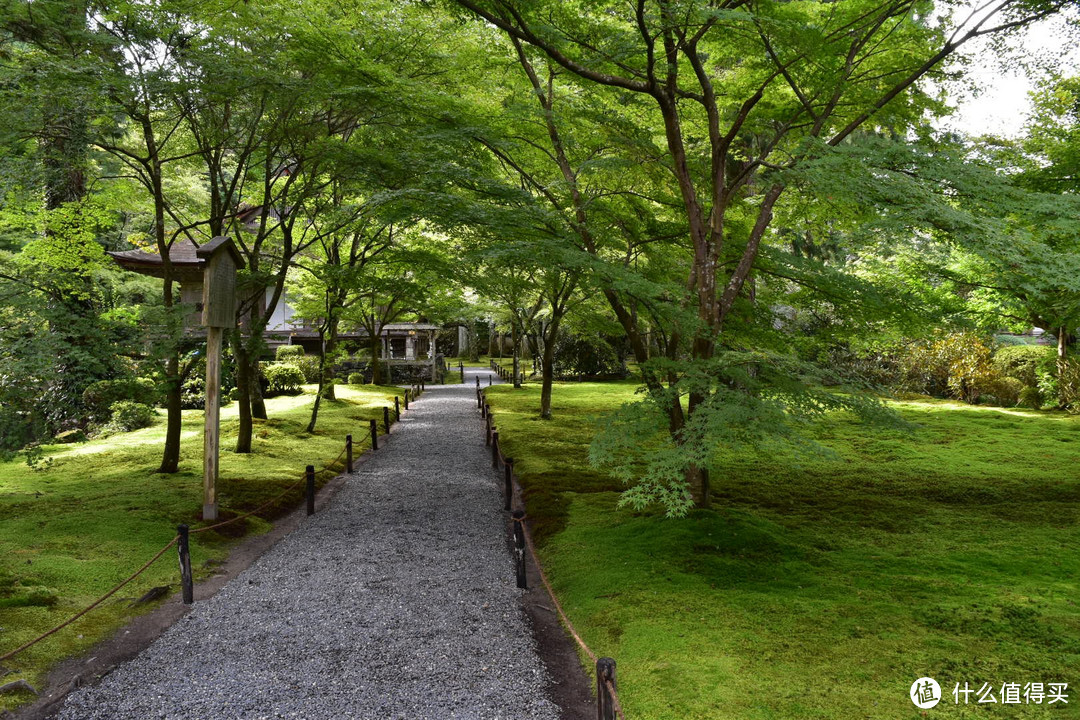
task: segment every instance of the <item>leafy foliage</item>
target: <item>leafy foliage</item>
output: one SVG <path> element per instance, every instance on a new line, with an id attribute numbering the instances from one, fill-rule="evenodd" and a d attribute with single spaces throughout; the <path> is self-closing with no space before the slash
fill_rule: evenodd
<path id="1" fill-rule="evenodd" d="M 111 431 L 122 432 L 128 432 L 150 426 L 155 422 L 156 414 L 151 406 L 137 402 L 124 400 L 112 404 L 110 408 L 110 418 L 106 428 Z"/>
<path id="2" fill-rule="evenodd" d="M 285 394 L 299 394 L 301 390 L 301 385 L 305 383 L 305 378 L 303 373 L 297 365 L 287 362 L 262 363 L 261 369 L 267 384 L 267 397 Z"/>

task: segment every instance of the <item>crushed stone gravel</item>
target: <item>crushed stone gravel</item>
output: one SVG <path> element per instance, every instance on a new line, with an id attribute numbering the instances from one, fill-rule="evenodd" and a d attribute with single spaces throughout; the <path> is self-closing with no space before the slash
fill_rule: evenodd
<path id="1" fill-rule="evenodd" d="M 201 603 L 137 657 L 119 666 L 99 683 L 70 693 L 57 717 L 67 720 L 371 719 L 556 720 L 560 711 L 545 695 L 549 681 L 518 599 L 497 474 L 492 471 L 475 402 L 475 376 L 487 383 L 487 370 L 467 370 L 466 385 L 430 386 L 394 431 L 393 442 L 362 463 L 326 509 L 311 517 L 214 596 Z"/>

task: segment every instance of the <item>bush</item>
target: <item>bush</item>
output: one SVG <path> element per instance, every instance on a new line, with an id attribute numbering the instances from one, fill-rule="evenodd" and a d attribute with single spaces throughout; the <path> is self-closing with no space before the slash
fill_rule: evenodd
<path id="1" fill-rule="evenodd" d="M 302 391 L 300 386 L 305 382 L 304 376 L 300 369 L 292 363 L 276 362 L 272 363 L 262 363 L 261 368 L 263 376 L 267 382 L 267 397 L 284 394 L 298 394 Z"/>
<path id="2" fill-rule="evenodd" d="M 1037 410 L 1041 408 L 1043 404 L 1043 398 L 1041 393 L 1037 387 L 1025 387 L 1019 392 L 1018 406 L 1024 407 Z"/>
<path id="3" fill-rule="evenodd" d="M 1000 377 L 988 383 L 986 389 L 988 402 L 1004 407 L 1015 407 L 1019 401 L 1021 393 L 1026 388 L 1021 381 L 1012 377 Z"/>
<path id="4" fill-rule="evenodd" d="M 1056 354 L 1054 348 L 1049 346 L 1029 345 L 1012 345 L 1000 349 L 993 355 L 993 365 L 997 373 L 1003 376 L 1017 379 L 1026 387 L 1038 387 L 1040 368 L 1045 369 L 1046 360 L 1053 360 Z"/>
<path id="5" fill-rule="evenodd" d="M 363 374 L 357 372 L 353 372 L 348 375 L 348 384 L 353 385 L 360 385 L 364 384 L 364 378 Z"/>
<path id="6" fill-rule="evenodd" d="M 297 358 L 301 358 L 305 356 L 305 351 L 302 345 L 283 345 L 276 348 L 275 359 L 279 362 L 293 360 Z"/>
<path id="7" fill-rule="evenodd" d="M 589 377 L 608 376 L 625 377 L 625 369 L 612 345 L 599 335 L 580 335 L 569 333 L 560 334 L 555 344 L 555 363 L 554 372 L 559 377 Z"/>
<path id="8" fill-rule="evenodd" d="M 1059 406 L 1075 413 L 1080 412 L 1080 361 L 1074 358 L 1068 358 L 1058 368 L 1058 398 Z"/>
<path id="9" fill-rule="evenodd" d="M 125 400 L 114 403 L 111 408 L 111 415 L 108 425 L 109 429 L 116 431 L 125 432 L 147 427 L 153 424 L 155 417 L 154 409 L 146 404 Z"/>
<path id="10" fill-rule="evenodd" d="M 304 383 L 317 383 L 319 380 L 319 356 L 303 356 L 291 361 L 289 361 L 300 370 L 304 378 Z"/>
<path id="11" fill-rule="evenodd" d="M 978 336 L 971 333 L 953 333 L 939 339 L 917 343 L 909 347 L 900 360 L 905 389 L 941 397 L 952 397 L 971 403 L 975 402 L 980 395 L 991 393 L 991 386 L 1002 377 L 996 372 L 992 363 L 992 351 Z"/>
<path id="12" fill-rule="evenodd" d="M 111 409 L 115 403 L 126 400 L 146 405 L 157 405 L 161 398 L 157 387 L 151 380 L 143 378 L 121 378 L 94 382 L 83 391 L 83 399 L 88 411 L 90 421 L 104 421 L 110 417 Z"/>
<path id="13" fill-rule="evenodd" d="M 77 443 L 86 441 L 87 439 L 86 433 L 81 429 L 74 429 L 59 433 L 55 437 L 55 442 L 62 444 Z"/>

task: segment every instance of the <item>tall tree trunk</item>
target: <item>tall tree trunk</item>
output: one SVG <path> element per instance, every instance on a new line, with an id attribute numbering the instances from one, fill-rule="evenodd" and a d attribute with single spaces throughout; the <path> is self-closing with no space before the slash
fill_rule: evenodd
<path id="1" fill-rule="evenodd" d="M 158 469 L 158 473 L 176 473 L 178 469 L 180 450 L 182 407 L 182 386 L 179 367 L 180 363 L 179 350 L 173 350 L 166 360 L 166 398 L 167 420 L 166 435 L 161 464 Z"/>
<path id="2" fill-rule="evenodd" d="M 558 313 L 553 312 L 551 319 L 543 325 L 542 332 L 543 344 L 542 365 L 541 370 L 542 378 L 541 401 L 541 419 L 548 420 L 552 418 L 552 392 L 554 372 L 555 345 L 562 315 Z"/>
<path id="3" fill-rule="evenodd" d="M 261 375 L 260 370 L 261 360 L 257 357 L 251 357 L 250 372 L 250 398 L 251 414 L 253 418 L 267 420 L 267 412 L 260 379 Z"/>
<path id="4" fill-rule="evenodd" d="M 512 326 L 512 361 L 513 383 L 514 388 L 521 389 L 519 360 L 520 352 L 520 335 L 516 321 Z"/>
<path id="5" fill-rule="evenodd" d="M 315 429 L 318 415 L 326 381 L 326 369 L 327 347 L 325 330 L 320 328 L 319 332 L 321 352 L 319 362 L 318 385 L 313 406 L 310 420 L 307 429 L 307 433 L 313 433 Z"/>
<path id="6" fill-rule="evenodd" d="M 376 385 L 382 385 L 382 371 L 380 358 L 381 350 L 381 339 L 378 334 L 373 332 L 370 337 L 371 364 L 372 376 L 371 384 Z"/>
<path id="7" fill-rule="evenodd" d="M 249 355 L 249 351 L 239 329 L 232 332 L 232 343 L 237 377 L 236 378 L 238 392 L 239 424 L 235 453 L 250 453 L 252 449 L 253 425 L 251 387 L 258 382 L 252 378 L 252 363 Z"/>
<path id="8" fill-rule="evenodd" d="M 468 358 L 470 362 L 478 362 L 480 354 L 479 351 L 479 336 L 477 331 L 475 322 L 470 322 L 468 333 Z"/>
<path id="9" fill-rule="evenodd" d="M 320 382 L 322 386 L 322 394 L 325 399 L 332 401 L 336 400 L 335 385 L 332 377 L 328 377 L 328 373 L 333 370 L 333 364 L 327 362 L 328 358 L 332 362 L 338 339 L 338 319 L 333 317 L 328 320 L 322 357 L 320 361 Z"/>

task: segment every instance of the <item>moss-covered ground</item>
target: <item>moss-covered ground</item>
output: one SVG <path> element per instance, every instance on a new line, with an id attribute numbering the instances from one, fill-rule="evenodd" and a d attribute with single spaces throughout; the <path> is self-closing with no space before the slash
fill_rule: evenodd
<path id="1" fill-rule="evenodd" d="M 73 615 L 134 571 L 175 536 L 177 524 L 202 525 L 202 411 L 184 411 L 180 472 L 168 476 L 156 473 L 164 440 L 164 414 L 153 427 L 78 444 L 45 447 L 53 462 L 44 470 L 33 470 L 21 461 L 0 463 L 0 656 Z M 368 419 L 382 419 L 382 406 L 392 406 L 398 388 L 338 385 L 336 402 L 323 401 L 315 434 L 305 432 L 313 399 L 311 386 L 304 394 L 267 400 L 269 420 L 256 422 L 251 455 L 231 452 L 237 430 L 236 403 L 222 409 L 222 449 L 218 496 L 223 518 L 235 517 L 273 498 L 300 478 L 307 464 L 322 468 L 341 453 L 347 433 L 355 435 L 354 452 L 358 455 L 369 447 Z M 174 592 L 179 587 L 175 551 L 170 551 L 118 595 L 65 629 L 3 664 L 11 671 L 0 683 L 22 678 L 39 687 L 47 670 L 62 658 L 85 650 L 139 611 L 129 604 L 152 587 L 169 585 Z M 209 573 L 237 536 L 266 531 L 272 518 L 297 506 L 303 496 L 300 486 L 262 513 L 222 529 L 192 536 L 191 551 L 196 579 Z M 0 696 L 0 711 L 30 699 L 27 692 Z M 319 474 L 320 484 L 329 480 L 333 472 Z M 344 459 L 332 468 L 342 470 Z"/>
<path id="2" fill-rule="evenodd" d="M 712 480 L 718 496 L 712 510 L 695 510 L 681 520 L 617 507 L 619 486 L 587 465 L 587 448 L 599 415 L 633 399 L 634 383 L 557 384 L 552 422 L 538 420 L 539 388 L 497 386 L 488 391 L 504 452 L 516 460 L 543 562 L 572 621 L 596 652 L 616 658 L 626 717 L 652 720 L 842 718 L 1080 718 L 1080 418 L 1061 414 L 966 406 L 933 400 L 892 403 L 914 430 L 871 429 L 842 414 L 829 417 L 814 431 L 818 440 L 837 451 L 835 457 L 733 454 Z M 1002 704 L 1002 683 L 1069 683 L 1069 702 Z M 911 683 L 922 675 L 938 679 L 944 700 L 932 710 L 918 710 L 907 697 Z M 978 691 L 988 682 L 998 703 L 955 704 L 953 689 L 966 683 Z"/>

